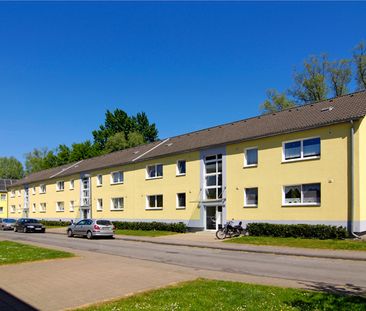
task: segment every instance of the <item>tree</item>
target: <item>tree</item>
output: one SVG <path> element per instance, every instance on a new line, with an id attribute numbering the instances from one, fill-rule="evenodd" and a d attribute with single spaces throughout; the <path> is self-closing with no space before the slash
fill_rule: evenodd
<path id="1" fill-rule="evenodd" d="M 0 178 L 9 179 L 19 179 L 23 177 L 24 175 L 24 171 L 22 163 L 19 161 L 14 157 L 0 157 Z"/>
<path id="2" fill-rule="evenodd" d="M 139 113 L 138 112 L 135 118 L 133 115 L 132 120 L 135 128 L 135 132 L 142 134 L 144 141 L 143 143 L 148 142 L 153 142 L 157 140 L 158 138 L 158 131 L 155 124 L 150 124 L 146 114 L 143 112 Z"/>
<path id="3" fill-rule="evenodd" d="M 267 99 L 261 104 L 260 108 L 263 114 L 277 112 L 288 108 L 295 107 L 296 105 L 292 100 L 288 99 L 286 95 L 284 93 L 280 93 L 276 90 L 274 89 L 270 89 L 266 91 L 267 97 Z"/>
<path id="4" fill-rule="evenodd" d="M 366 46 L 365 42 L 361 42 L 355 47 L 353 56 L 356 69 L 356 79 L 358 86 L 359 89 L 362 90 L 366 89 Z"/>
<path id="5" fill-rule="evenodd" d="M 123 132 L 119 132 L 108 138 L 106 143 L 105 146 L 105 152 L 108 153 L 116 151 L 125 149 L 128 147 L 128 143 L 125 137 L 125 133 Z"/>
<path id="6" fill-rule="evenodd" d="M 330 62 L 326 62 L 326 70 L 328 81 L 329 79 L 330 88 L 332 91 L 334 96 L 340 96 L 348 93 L 348 86 L 351 80 L 352 76 L 351 61 L 346 59 L 343 59 Z"/>
<path id="7" fill-rule="evenodd" d="M 289 92 L 299 104 L 314 102 L 324 100 L 327 98 L 328 88 L 326 82 L 326 69 L 327 57 L 324 55 L 320 57 L 315 56 L 311 56 L 306 60 L 304 62 L 304 66 L 303 71 L 294 73 L 294 81 L 295 85 Z"/>
<path id="8" fill-rule="evenodd" d="M 32 152 L 27 153 L 25 156 L 26 160 L 25 163 L 26 169 L 26 173 L 28 174 L 36 172 L 56 166 L 57 166 L 57 158 L 51 150 L 50 152 L 47 148 L 43 148 L 39 149 L 35 148 Z"/>
<path id="9" fill-rule="evenodd" d="M 85 159 L 91 158 L 97 156 L 101 154 L 99 150 L 92 144 L 90 140 L 80 143 L 76 143 L 72 144 L 72 147 L 70 152 L 69 163 L 79 161 Z"/>
<path id="10" fill-rule="evenodd" d="M 138 132 L 130 132 L 128 135 L 128 147 L 133 147 L 144 144 L 145 142 L 144 135 Z"/>
<path id="11" fill-rule="evenodd" d="M 71 151 L 69 147 L 63 144 L 61 144 L 57 149 L 57 164 L 58 166 L 63 165 L 69 163 L 70 163 L 70 155 Z"/>

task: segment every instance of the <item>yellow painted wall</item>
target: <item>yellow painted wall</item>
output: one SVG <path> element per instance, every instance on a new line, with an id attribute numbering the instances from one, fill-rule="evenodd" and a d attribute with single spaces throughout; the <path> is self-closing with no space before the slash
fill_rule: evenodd
<path id="1" fill-rule="evenodd" d="M 231 176 L 227 180 L 227 218 L 249 221 L 321 221 L 336 222 L 347 221 L 347 208 L 348 204 L 347 179 L 347 136 L 349 132 L 349 124 L 344 124 L 267 138 L 233 145 L 227 147 L 227 176 Z M 294 185 L 308 183 L 321 183 L 321 206 L 306 206 L 282 207 L 282 189 L 284 185 Z M 321 137 L 321 159 L 282 163 L 282 142 L 311 137 Z M 244 168 L 244 149 L 258 145 L 258 167 Z M 258 208 L 244 208 L 244 188 L 258 187 Z"/>
<path id="2" fill-rule="evenodd" d="M 7 218 L 7 193 L 5 192 L 0 192 L 0 218 Z"/>

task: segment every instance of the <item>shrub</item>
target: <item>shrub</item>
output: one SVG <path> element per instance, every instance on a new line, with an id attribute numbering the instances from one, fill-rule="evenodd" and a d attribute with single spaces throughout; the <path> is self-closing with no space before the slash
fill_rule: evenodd
<path id="1" fill-rule="evenodd" d="M 303 238 L 331 239 L 343 239 L 348 237 L 348 233 L 345 227 L 339 226 L 317 225 L 299 224 L 291 225 L 281 224 L 259 223 L 250 223 L 246 226 L 249 235 L 256 236 L 288 237 Z"/>
<path id="2" fill-rule="evenodd" d="M 115 225 L 116 229 L 125 230 L 134 230 L 155 231 L 153 230 L 160 231 L 170 231 L 174 232 L 183 233 L 187 231 L 187 226 L 183 223 L 174 223 L 152 222 L 125 222 L 113 221 L 114 226 Z"/>
<path id="3" fill-rule="evenodd" d="M 46 226 L 60 226 L 60 227 L 64 226 L 68 226 L 72 223 L 69 221 L 62 221 L 44 220 L 43 219 L 39 221 L 41 222 L 41 223 Z"/>

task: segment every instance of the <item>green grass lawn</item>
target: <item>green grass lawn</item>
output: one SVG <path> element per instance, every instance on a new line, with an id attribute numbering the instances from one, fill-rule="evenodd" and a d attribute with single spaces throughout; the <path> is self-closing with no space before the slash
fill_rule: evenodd
<path id="1" fill-rule="evenodd" d="M 366 242 L 358 240 L 326 240 L 312 239 L 290 238 L 266 237 L 244 236 L 245 237 L 233 238 L 224 242 L 231 243 L 259 245 L 285 246 L 290 247 L 311 248 L 324 249 L 349 250 L 366 251 Z"/>
<path id="2" fill-rule="evenodd" d="M 71 253 L 61 251 L 38 247 L 30 245 L 18 243 L 10 241 L 0 241 L 0 265 L 8 264 L 12 264 L 30 261 L 34 261 L 48 259 L 65 258 L 75 256 Z"/>
<path id="3" fill-rule="evenodd" d="M 116 234 L 121 235 L 138 236 L 155 237 L 171 235 L 178 234 L 177 232 L 165 231 L 157 231 L 133 230 L 116 230 Z"/>
<path id="4" fill-rule="evenodd" d="M 104 303 L 79 310 L 92 310 L 131 311 L 135 310 L 168 311 L 182 310 L 199 311 L 223 310 L 234 311 L 290 310 L 305 311 L 315 310 L 362 311 L 366 310 L 366 298 L 351 296 L 343 296 L 331 294 L 293 289 L 255 285 L 233 282 L 206 280 L 200 279 L 195 281 L 182 283 L 179 285 L 140 294 L 109 303 Z"/>

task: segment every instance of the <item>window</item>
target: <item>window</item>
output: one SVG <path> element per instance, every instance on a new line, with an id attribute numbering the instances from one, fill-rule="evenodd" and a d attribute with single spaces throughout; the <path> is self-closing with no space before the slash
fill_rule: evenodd
<path id="1" fill-rule="evenodd" d="M 156 165 L 151 165 L 147 166 L 147 179 L 159 178 L 163 176 L 163 165 L 161 164 L 154 164 Z"/>
<path id="2" fill-rule="evenodd" d="M 45 184 L 41 184 L 39 187 L 39 193 L 42 194 L 46 193 L 46 185 Z"/>
<path id="3" fill-rule="evenodd" d="M 124 198 L 120 197 L 116 198 L 112 198 L 111 201 L 111 210 L 123 210 L 124 206 Z"/>
<path id="4" fill-rule="evenodd" d="M 222 154 L 207 156 L 205 159 L 205 176 L 204 195 L 204 199 L 209 200 L 216 200 L 222 198 L 222 183 L 223 185 L 222 176 Z"/>
<path id="5" fill-rule="evenodd" d="M 103 199 L 99 198 L 98 200 L 97 198 L 97 211 L 102 211 L 103 209 Z"/>
<path id="6" fill-rule="evenodd" d="M 40 203 L 39 213 L 40 212 L 41 213 L 45 213 L 46 211 L 46 203 Z"/>
<path id="7" fill-rule="evenodd" d="M 147 196 L 147 205 L 146 209 L 162 209 L 163 207 L 163 195 L 149 195 L 151 196 Z"/>
<path id="8" fill-rule="evenodd" d="M 258 148 L 256 147 L 254 148 L 249 148 L 245 149 L 244 156 L 244 166 L 246 167 L 250 167 L 257 166 L 258 162 Z"/>
<path id="9" fill-rule="evenodd" d="M 284 186 L 283 195 L 283 205 L 319 205 L 320 203 L 321 194 L 320 187 L 320 183 L 316 183 L 312 184 L 294 185 L 288 186 Z"/>
<path id="10" fill-rule="evenodd" d="M 36 186 L 32 187 L 32 194 L 35 195 L 36 193 L 36 187 L 34 187 Z"/>
<path id="11" fill-rule="evenodd" d="M 70 180 L 70 182 L 69 189 L 72 190 L 74 189 L 74 180 Z"/>
<path id="12" fill-rule="evenodd" d="M 22 211 L 22 209 L 21 204 L 18 204 L 18 213 L 21 213 Z"/>
<path id="13" fill-rule="evenodd" d="M 97 174 L 97 186 L 102 186 L 103 182 L 103 177 L 100 173 L 98 176 Z"/>
<path id="14" fill-rule="evenodd" d="M 33 203 L 32 206 L 32 212 L 35 213 L 36 213 L 36 203 Z"/>
<path id="15" fill-rule="evenodd" d="M 118 184 L 123 183 L 123 173 L 122 171 L 118 171 L 116 172 L 112 172 L 111 175 L 111 184 Z"/>
<path id="16" fill-rule="evenodd" d="M 1 215 L 4 211 L 3 207 L 0 207 L 0 213 Z"/>
<path id="17" fill-rule="evenodd" d="M 178 160 L 177 163 L 177 175 L 180 176 L 185 175 L 186 173 L 186 161 L 184 160 Z"/>
<path id="18" fill-rule="evenodd" d="M 56 212 L 64 212 L 64 202 L 56 202 Z"/>
<path id="19" fill-rule="evenodd" d="M 11 192 L 10 197 L 14 198 L 15 196 L 15 190 L 11 190 Z"/>
<path id="20" fill-rule="evenodd" d="M 17 196 L 20 197 L 21 195 L 21 190 L 17 190 Z"/>
<path id="21" fill-rule="evenodd" d="M 6 194 L 1 194 L 1 200 L 4 201 L 6 200 Z"/>
<path id="22" fill-rule="evenodd" d="M 178 193 L 177 196 L 177 209 L 184 209 L 186 206 L 186 193 Z"/>
<path id="23" fill-rule="evenodd" d="M 258 188 L 246 188 L 244 192 L 244 206 L 247 207 L 256 207 L 258 204 Z"/>
<path id="24" fill-rule="evenodd" d="M 64 181 L 58 181 L 56 184 L 56 190 L 59 191 L 64 191 Z"/>
<path id="25" fill-rule="evenodd" d="M 16 211 L 16 206 L 15 205 L 11 205 L 10 207 L 10 211 L 11 213 L 15 213 Z"/>
<path id="26" fill-rule="evenodd" d="M 319 158 L 321 153 L 320 150 L 320 138 L 309 138 L 311 139 L 297 140 L 299 141 L 283 142 L 283 160 L 285 161 L 298 160 L 315 158 Z"/>
<path id="27" fill-rule="evenodd" d="M 69 204 L 69 210 L 70 212 L 74 212 L 74 202 L 72 199 Z"/>

